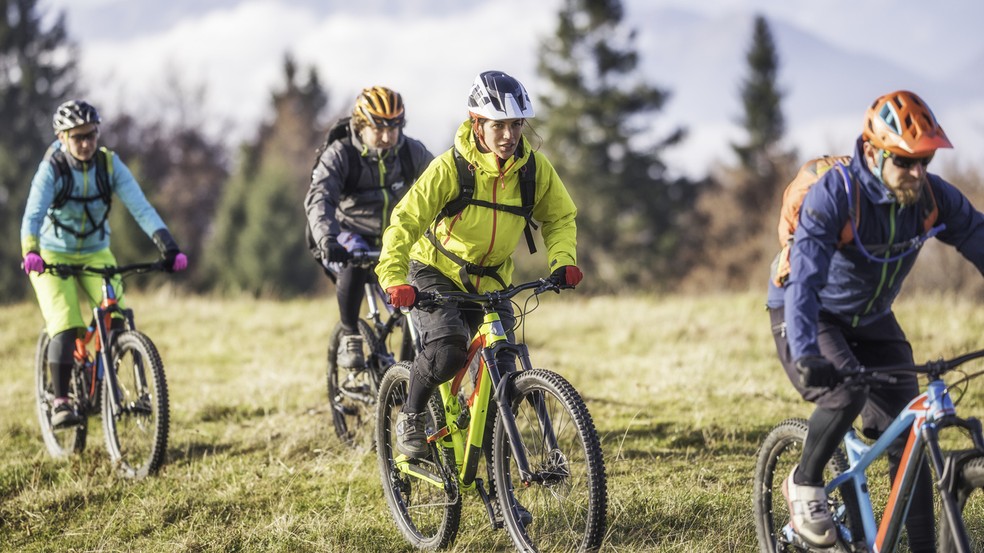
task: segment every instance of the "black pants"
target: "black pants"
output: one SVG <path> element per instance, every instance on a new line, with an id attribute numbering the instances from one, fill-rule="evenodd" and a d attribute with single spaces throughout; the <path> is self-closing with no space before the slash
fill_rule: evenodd
<path id="1" fill-rule="evenodd" d="M 846 384 L 830 388 L 803 388 L 787 341 L 783 308 L 769 309 L 773 335 L 780 361 L 788 377 L 803 398 L 816 404 L 817 408 L 810 420 L 800 466 L 801 473 L 807 481 L 821 482 L 824 466 L 839 445 L 844 434 L 859 414 L 862 418 L 862 433 L 871 440 L 879 437 L 902 410 L 919 392 L 918 380 L 913 374 L 897 374 L 895 383 L 881 383 L 863 388 Z M 912 349 L 894 315 L 890 313 L 875 322 L 862 327 L 854 327 L 822 311 L 818 321 L 818 344 L 822 355 L 840 369 L 855 368 L 860 364 L 871 367 L 913 363 Z M 935 544 L 931 478 L 928 463 L 924 462 L 913 490 L 913 496 L 906 524 L 911 552 L 934 551 Z M 890 478 L 894 478 L 899 467 L 905 435 L 889 449 Z"/>
<path id="2" fill-rule="evenodd" d="M 414 360 L 407 410 L 411 412 L 423 411 L 427 400 L 439 384 L 450 379 L 464 365 L 470 340 L 483 321 L 483 311 L 479 305 L 464 303 L 414 309 L 413 321 L 418 331 L 423 349 Z M 410 282 L 421 291 L 461 291 L 456 283 L 432 267 L 412 261 L 409 268 Z M 503 302 L 496 309 L 504 328 L 511 338 L 515 320 L 510 302 Z M 515 369 L 515 358 L 507 354 L 497 358 L 500 371 L 504 374 Z"/>
<path id="3" fill-rule="evenodd" d="M 336 295 L 339 307 L 340 324 L 346 333 L 358 333 L 358 322 L 364 297 L 364 286 L 373 275 L 369 274 L 372 269 L 352 266 L 346 266 L 337 273 L 336 288 Z"/>

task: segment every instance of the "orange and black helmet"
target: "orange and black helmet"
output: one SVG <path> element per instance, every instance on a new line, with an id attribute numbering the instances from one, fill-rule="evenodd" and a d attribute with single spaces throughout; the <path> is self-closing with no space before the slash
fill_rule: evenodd
<path id="1" fill-rule="evenodd" d="M 921 157 L 933 154 L 939 148 L 952 148 L 952 145 L 930 109 L 922 99 L 912 92 L 901 90 L 884 95 L 876 99 L 867 110 L 864 121 L 863 138 L 877 148 L 899 155 L 909 157 Z"/>
<path id="2" fill-rule="evenodd" d="M 380 86 L 374 86 L 363 90 L 357 99 L 352 115 L 375 127 L 401 127 L 405 124 L 403 99 L 400 94 L 390 89 Z"/>

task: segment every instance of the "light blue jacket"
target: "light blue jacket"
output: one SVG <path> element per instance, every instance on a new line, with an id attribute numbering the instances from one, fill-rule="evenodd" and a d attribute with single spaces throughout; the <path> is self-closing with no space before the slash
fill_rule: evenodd
<path id="1" fill-rule="evenodd" d="M 89 253 L 108 248 L 110 243 L 110 229 L 107 221 L 103 232 L 99 231 L 80 237 L 53 224 L 52 217 L 83 235 L 101 221 L 109 206 L 100 200 L 89 202 L 88 209 L 94 221 L 87 215 L 85 202 L 70 199 L 61 207 L 56 209 L 51 206 L 63 182 L 56 182 L 55 167 L 46 157 L 40 164 L 32 180 L 21 228 L 22 253 L 43 249 L 63 253 Z M 149 202 L 129 169 L 116 154 L 112 153 L 112 169 L 109 173 L 112 192 L 128 209 L 144 232 L 151 238 L 156 231 L 167 228 L 159 214 Z M 81 162 L 71 156 L 59 141 L 55 141 L 51 148 L 62 148 L 71 168 L 73 187 L 71 196 L 86 197 L 97 195 L 95 157 L 88 162 Z"/>

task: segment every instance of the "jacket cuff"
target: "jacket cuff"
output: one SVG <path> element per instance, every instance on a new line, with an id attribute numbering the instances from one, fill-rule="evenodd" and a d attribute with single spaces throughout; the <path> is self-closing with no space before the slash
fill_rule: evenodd
<path id="1" fill-rule="evenodd" d="M 180 252 L 180 249 L 170 232 L 165 227 L 153 232 L 152 239 L 161 254 L 174 253 Z"/>
<path id="2" fill-rule="evenodd" d="M 28 236 L 22 240 L 22 257 L 31 252 L 40 252 L 39 240 L 37 236 Z"/>

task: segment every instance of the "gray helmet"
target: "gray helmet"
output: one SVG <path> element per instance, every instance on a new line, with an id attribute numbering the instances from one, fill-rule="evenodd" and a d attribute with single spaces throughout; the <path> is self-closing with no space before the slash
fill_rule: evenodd
<path id="1" fill-rule="evenodd" d="M 101 120 L 95 108 L 91 105 L 84 101 L 78 100 L 69 100 L 59 106 L 53 116 L 53 128 L 56 134 L 91 123 L 98 124 Z"/>
<path id="2" fill-rule="evenodd" d="M 468 95 L 467 107 L 470 113 L 483 118 L 495 120 L 526 118 L 534 118 L 534 111 L 528 93 L 521 83 L 514 78 L 500 71 L 486 71 L 477 76 Z"/>

